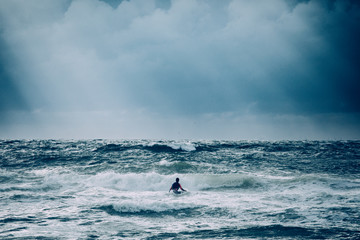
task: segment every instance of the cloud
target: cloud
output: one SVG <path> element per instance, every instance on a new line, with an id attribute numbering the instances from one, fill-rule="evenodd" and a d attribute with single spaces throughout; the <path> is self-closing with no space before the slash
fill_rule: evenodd
<path id="1" fill-rule="evenodd" d="M 22 109 L 27 109 L 26 104 L 18 88 L 14 83 L 10 72 L 8 68 L 13 64 L 11 56 L 7 50 L 6 44 L 0 38 L 0 47 L 3 51 L 0 51 L 0 62 L 3 64 L 0 64 L 0 113 L 10 110 L 15 109 L 17 110 Z M 6 120 L 3 116 L 0 119 L 0 123 Z"/>
<path id="2" fill-rule="evenodd" d="M 99 117 L 89 128 L 101 124 L 102 112 L 111 119 L 111 126 L 116 126 L 118 120 L 130 130 L 132 119 L 148 119 L 137 123 L 137 127 L 146 122 L 154 125 L 161 119 L 167 119 L 168 130 L 175 127 L 170 123 L 182 118 L 184 122 L 220 122 L 224 125 L 232 121 L 231 129 L 242 129 L 249 123 L 246 119 L 259 116 L 253 128 L 275 129 L 274 120 L 284 115 L 290 125 L 294 118 L 302 120 L 306 129 L 318 128 L 318 116 L 358 114 L 360 110 L 359 55 L 360 30 L 357 25 L 360 19 L 359 3 L 351 1 L 294 1 L 274 0 L 245 1 L 239 0 L 217 1 L 201 0 L 147 1 L 133 0 L 129 1 L 69 0 L 57 1 L 35 0 L 31 1 L 5 0 L 0 3 L 1 38 L 9 53 L 1 59 L 6 78 L 0 83 L 20 97 L 11 97 L 1 92 L 1 98 L 13 103 L 6 106 L 24 106 L 38 121 L 60 126 L 54 119 L 65 113 L 70 116 L 62 118 L 64 128 L 81 125 L 81 120 Z M 338 120 L 333 120 L 332 128 L 342 124 Z M 72 123 L 72 115 L 76 115 L 79 120 Z M 0 109 L 10 109 L 3 104 Z M 211 123 L 203 125 L 214 128 Z M 12 58 L 14 64 L 7 63 Z"/>

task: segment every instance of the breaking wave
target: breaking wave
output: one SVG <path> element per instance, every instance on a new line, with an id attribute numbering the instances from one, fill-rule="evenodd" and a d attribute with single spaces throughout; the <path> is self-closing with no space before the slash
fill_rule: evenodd
<path id="1" fill-rule="evenodd" d="M 238 188 L 243 189 L 255 189 L 263 186 L 264 182 L 255 177 L 251 176 L 236 174 L 220 174 L 216 175 L 204 174 L 179 174 L 163 175 L 155 172 L 145 173 L 126 173 L 124 174 L 111 171 L 97 173 L 96 175 L 85 175 L 74 172 L 42 171 L 39 174 L 43 176 L 44 180 L 42 184 L 43 188 L 46 186 L 50 189 L 56 187 L 62 186 L 64 188 L 77 187 L 83 189 L 94 187 L 97 187 L 113 189 L 121 191 L 167 191 L 172 183 L 174 182 L 176 177 L 179 177 L 183 187 L 194 191 L 202 191 Z"/>
<path id="2" fill-rule="evenodd" d="M 53 189 L 66 188 L 70 188 L 87 189 L 95 187 L 111 189 L 118 191 L 167 191 L 178 176 L 183 187 L 192 191 L 218 191 L 236 189 L 251 191 L 265 191 L 274 188 L 290 189 L 296 187 L 300 187 L 307 186 L 337 190 L 360 189 L 360 182 L 355 179 L 353 181 L 314 175 L 305 175 L 293 177 L 260 176 L 244 174 L 173 174 L 165 175 L 154 172 L 144 173 L 119 173 L 111 171 L 100 172 L 94 175 L 90 174 L 81 174 L 71 171 L 47 170 L 37 170 L 32 172 L 40 179 L 35 180 L 42 183 L 30 188 L 33 190 L 39 189 L 39 191 L 49 191 Z M 19 187 L 11 184 L 8 184 L 7 189 Z M 6 189 L 1 189 L 0 191 L 6 191 Z"/>

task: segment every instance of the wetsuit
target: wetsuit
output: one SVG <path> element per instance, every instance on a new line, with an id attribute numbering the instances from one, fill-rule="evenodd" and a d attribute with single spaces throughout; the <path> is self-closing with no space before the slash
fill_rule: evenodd
<path id="1" fill-rule="evenodd" d="M 179 192 L 179 188 L 184 191 L 185 191 L 187 190 L 183 189 L 179 182 L 174 182 L 171 187 L 169 191 L 173 190 L 174 193 L 180 193 L 182 192 Z"/>
<path id="2" fill-rule="evenodd" d="M 171 189 L 177 191 L 179 190 L 180 187 L 182 189 L 181 185 L 179 184 L 181 183 L 176 182 L 175 181 L 172 185 Z"/>

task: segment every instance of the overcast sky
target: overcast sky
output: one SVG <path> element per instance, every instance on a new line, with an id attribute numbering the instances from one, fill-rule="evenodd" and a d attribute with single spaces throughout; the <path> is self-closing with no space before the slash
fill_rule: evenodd
<path id="1" fill-rule="evenodd" d="M 360 139 L 360 5 L 357 1 L 337 0 L 311 0 L 307 1 L 291 0 L 131 0 L 0 0 L 0 138 L 102 138 L 201 139 L 268 140 L 291 139 Z"/>

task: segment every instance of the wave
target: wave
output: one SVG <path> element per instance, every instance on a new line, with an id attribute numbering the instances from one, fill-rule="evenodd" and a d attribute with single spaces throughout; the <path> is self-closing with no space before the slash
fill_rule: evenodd
<path id="1" fill-rule="evenodd" d="M 99 147 L 94 150 L 94 152 L 105 152 L 122 151 L 126 151 L 132 149 L 136 149 L 139 147 L 137 146 L 125 146 L 122 144 L 115 144 L 112 143 Z"/>
<path id="2" fill-rule="evenodd" d="M 277 142 L 261 141 L 211 141 L 207 142 L 203 141 L 198 142 L 184 141 L 156 141 L 152 142 L 144 140 L 141 141 L 118 143 L 108 143 L 102 146 L 97 147 L 95 151 L 100 152 L 125 151 L 138 149 L 142 150 L 146 150 L 158 153 L 163 152 L 190 152 L 194 151 L 201 152 L 212 152 L 224 149 L 229 149 L 249 151 L 256 150 L 270 153 L 296 151 L 303 151 L 308 150 L 316 151 L 319 146 L 326 144 L 332 149 L 338 149 L 340 143 L 334 144 L 326 142 L 298 141 L 281 141 Z"/>
<path id="3" fill-rule="evenodd" d="M 196 151 L 196 148 L 194 144 L 186 142 L 170 142 L 168 143 L 153 143 L 147 146 L 144 146 L 145 149 L 156 152 L 170 152 L 183 151 L 187 152 Z"/>
<path id="4" fill-rule="evenodd" d="M 60 167 L 77 168 L 82 167 L 85 171 L 89 170 L 93 173 L 100 170 L 113 169 L 123 172 L 147 172 L 157 170 L 162 174 L 181 173 L 215 173 L 236 172 L 240 173 L 245 170 L 254 173 L 261 171 L 270 171 L 280 174 L 286 171 L 291 174 L 303 173 L 307 174 L 318 173 L 331 174 L 341 176 L 346 175 L 359 176 L 358 162 L 360 145 L 360 141 L 346 142 L 285 141 L 281 142 L 241 141 L 153 141 L 147 140 L 125 141 L 98 140 L 74 141 L 40 140 L 20 141 L 0 141 L 0 169 L 16 169 L 20 171 L 24 169 L 39 169 L 51 167 Z M 158 164 L 164 159 L 174 164 L 172 166 Z M 0 182 L 12 181 L 6 177 L 0 177 Z"/>
<path id="5" fill-rule="evenodd" d="M 147 141 L 142 143 L 140 142 L 135 144 L 133 143 L 109 143 L 99 147 L 94 150 L 96 152 L 119 152 L 131 150 L 145 150 L 157 153 L 165 152 L 163 153 L 183 152 L 187 152 L 196 151 L 196 146 L 193 144 L 189 142 L 177 142 L 173 141 L 165 142 L 161 141 L 155 142 L 147 142 Z"/>
<path id="6" fill-rule="evenodd" d="M 245 226 L 241 228 L 235 227 L 224 227 L 217 229 L 203 229 L 192 231 L 183 231 L 176 234 L 168 233 L 162 233 L 152 237 L 155 239 L 170 238 L 209 239 L 236 239 L 240 238 L 253 239 L 291 239 L 359 239 L 360 235 L 360 231 L 356 230 L 351 230 L 340 228 L 312 228 L 296 226 L 286 226 L 278 224 L 273 225 L 255 226 Z"/>
<path id="7" fill-rule="evenodd" d="M 11 223 L 24 222 L 31 223 L 36 222 L 36 218 L 33 216 L 29 216 L 27 217 L 10 217 L 2 219 L 0 219 L 0 223 Z"/>
<path id="8" fill-rule="evenodd" d="M 44 170 L 40 171 L 33 171 L 43 177 L 42 188 L 47 187 L 48 189 L 71 188 L 86 189 L 96 187 L 112 189 L 118 191 L 167 191 L 178 176 L 183 187 L 191 191 L 208 191 L 226 189 L 257 189 L 260 187 L 264 187 L 264 182 L 260 179 L 254 176 L 238 174 L 177 174 L 165 175 L 154 172 L 144 173 L 119 173 L 111 171 L 100 172 L 94 175 L 85 175 L 70 171 L 62 172 L 55 170 Z"/>
<path id="9" fill-rule="evenodd" d="M 274 186 L 277 185 L 281 186 L 283 188 L 289 188 L 309 186 L 313 189 L 318 188 L 318 189 L 329 190 L 329 189 L 339 191 L 343 191 L 360 190 L 360 181 L 357 179 L 345 179 L 338 177 L 332 177 L 328 175 L 314 174 L 305 174 L 301 175 L 292 177 L 287 177 L 269 178 L 269 183 Z"/>
<path id="10" fill-rule="evenodd" d="M 170 174 L 175 172 L 178 173 L 194 173 L 198 172 L 199 166 L 194 163 L 190 163 L 183 161 L 181 161 L 169 162 L 163 159 L 163 160 L 160 161 L 156 167 L 157 170 L 163 174 L 167 174 L 166 173 Z"/>
<path id="11" fill-rule="evenodd" d="M 272 189 L 281 189 L 285 190 L 298 189 L 310 189 L 332 194 L 333 192 L 346 191 L 354 193 L 360 191 L 360 181 L 356 179 L 348 179 L 337 177 L 332 177 L 328 175 L 303 174 L 296 176 L 278 176 L 246 174 L 209 174 L 203 173 L 161 174 L 156 172 L 138 173 L 122 173 L 114 171 L 104 171 L 93 174 L 86 174 L 62 168 L 56 168 L 52 169 L 32 170 L 26 174 L 30 177 L 18 179 L 15 181 L 8 181 L 0 187 L 0 192 L 12 192 L 16 194 L 30 194 L 30 192 L 71 191 L 84 191 L 95 188 L 108 189 L 111 191 L 142 192 L 147 191 L 164 192 L 168 191 L 175 178 L 179 177 L 182 187 L 190 191 L 244 191 L 248 192 L 257 191 L 268 191 Z M 164 161 L 160 163 L 166 167 L 174 168 L 173 163 Z M 16 177 L 3 171 L 2 175 L 8 177 Z"/>
<path id="12" fill-rule="evenodd" d="M 154 217 L 154 216 L 158 217 L 166 215 L 185 215 L 188 217 L 195 214 L 199 214 L 198 210 L 202 207 L 194 204 L 187 204 L 183 203 L 179 204 L 175 202 L 169 203 L 162 202 L 158 201 L 138 201 L 134 202 L 134 201 L 127 200 L 119 203 L 107 205 L 103 205 L 95 208 L 95 209 L 99 209 L 104 211 L 111 215 L 127 215 L 125 216 L 134 215 L 141 215 L 150 217 Z"/>
<path id="13" fill-rule="evenodd" d="M 355 167 L 358 164 L 360 141 L 273 141 L 204 141 L 159 141 L 140 140 L 136 141 L 115 141 L 111 142 L 107 141 L 93 142 L 94 146 L 94 152 L 99 153 L 103 153 L 134 151 L 148 151 L 157 154 L 171 154 L 224 152 L 229 151 L 233 153 L 240 153 L 246 159 L 251 159 L 255 153 L 255 160 L 266 160 L 270 159 L 276 161 L 280 158 L 286 158 L 296 166 L 298 161 L 302 162 L 304 160 L 312 162 L 311 167 L 315 165 L 322 164 L 323 171 L 330 171 L 339 172 L 339 169 L 332 169 L 330 165 L 325 164 L 329 159 L 340 160 L 334 163 L 334 167 L 343 167 L 342 159 L 348 159 Z M 351 170 L 355 168 L 346 168 L 345 172 L 358 173 L 358 170 Z M 51 161 L 54 159 L 48 159 Z"/>
<path id="14" fill-rule="evenodd" d="M 204 191 L 232 189 L 256 189 L 260 187 L 264 186 L 262 182 L 255 177 L 246 175 L 238 174 L 202 174 L 200 175 L 194 175 L 191 179 L 191 185 L 195 186 L 196 190 Z"/>

